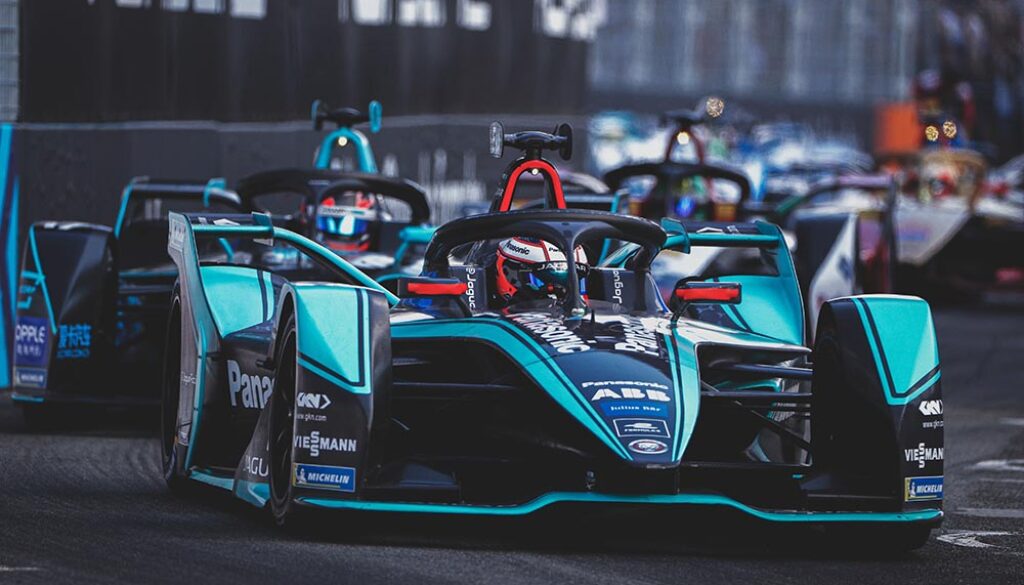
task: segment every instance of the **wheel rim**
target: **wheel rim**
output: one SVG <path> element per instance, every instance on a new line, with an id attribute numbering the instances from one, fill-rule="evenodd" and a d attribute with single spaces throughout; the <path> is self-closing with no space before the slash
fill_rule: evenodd
<path id="1" fill-rule="evenodd" d="M 286 340 L 271 406 L 271 436 L 270 444 L 273 467 L 271 475 L 271 486 L 273 499 L 278 504 L 283 504 L 288 493 L 291 479 L 292 449 L 294 426 L 294 387 L 295 383 L 294 346 L 294 335 L 290 333 Z"/>

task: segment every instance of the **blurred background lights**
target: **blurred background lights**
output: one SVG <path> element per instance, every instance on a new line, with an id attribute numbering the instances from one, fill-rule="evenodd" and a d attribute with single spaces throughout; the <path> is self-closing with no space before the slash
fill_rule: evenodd
<path id="1" fill-rule="evenodd" d="M 706 101 L 706 114 L 712 118 L 718 118 L 724 111 L 724 102 L 721 98 L 715 97 L 709 97 Z"/>

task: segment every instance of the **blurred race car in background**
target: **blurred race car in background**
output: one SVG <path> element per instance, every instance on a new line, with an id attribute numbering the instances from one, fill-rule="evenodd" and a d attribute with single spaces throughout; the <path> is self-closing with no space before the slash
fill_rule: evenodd
<path id="1" fill-rule="evenodd" d="M 413 182 L 376 175 L 376 162 L 366 136 L 352 126 L 367 121 L 374 132 L 380 127 L 381 105 L 372 101 L 367 114 L 351 108 L 331 109 L 318 100 L 312 109 L 315 129 L 330 121 L 338 127 L 323 138 L 314 158 L 315 168 L 266 171 L 241 179 L 233 192 L 221 178 L 203 182 L 135 178 L 125 188 L 113 228 L 75 222 L 38 222 L 30 227 L 24 250 L 18 296 L 12 396 L 32 423 L 46 422 L 54 404 L 155 405 L 166 330 L 166 314 L 177 272 L 166 251 L 167 212 L 263 213 L 273 222 L 312 237 L 382 280 L 393 280 L 403 273 L 419 273 L 422 249 L 429 238 L 430 211 L 424 191 Z M 219 239 L 199 251 L 203 259 L 246 262 L 256 252 L 263 263 L 294 269 L 310 268 L 292 265 L 300 259 L 287 249 L 240 247 L 229 238 Z M 331 170 L 336 149 L 353 144 L 360 173 Z"/>
<path id="2" fill-rule="evenodd" d="M 986 161 L 979 153 L 970 150 L 942 148 L 922 151 L 908 166 L 908 173 L 896 211 L 899 267 L 897 275 L 901 288 L 920 291 L 934 298 L 976 294 L 981 291 L 1003 288 L 1024 289 L 1024 202 L 1012 193 L 1013 168 L 989 178 Z"/>
<path id="3" fill-rule="evenodd" d="M 317 241 L 380 281 L 390 281 L 405 273 L 418 274 L 421 251 L 430 235 L 431 212 L 424 189 L 412 181 L 380 175 L 371 145 L 365 134 L 356 128 L 357 124 L 368 123 L 371 132 L 378 132 L 381 126 L 382 107 L 378 101 L 371 102 L 366 112 L 351 108 L 331 108 L 319 99 L 312 106 L 313 127 L 319 131 L 329 122 L 337 127 L 323 137 L 314 155 L 314 169 L 282 169 L 266 171 L 241 179 L 236 189 L 247 205 L 245 211 L 268 214 L 275 225 L 286 227 Z M 285 264 L 301 260 L 292 249 L 262 251 L 267 257 L 262 262 Z M 347 170 L 337 152 L 350 146 L 355 155 L 355 169 Z"/>
<path id="4" fill-rule="evenodd" d="M 604 180 L 616 194 L 629 202 L 630 213 L 655 220 L 678 220 L 665 224 L 668 230 L 686 230 L 695 222 L 709 222 L 698 229 L 729 233 L 737 222 L 761 219 L 784 225 L 790 249 L 796 254 L 801 286 L 809 303 L 807 310 L 807 328 L 812 331 L 823 301 L 853 294 L 892 292 L 891 268 L 894 233 L 891 227 L 891 197 L 870 197 L 870 202 L 853 204 L 827 195 L 829 190 L 861 188 L 876 189 L 880 186 L 871 179 L 858 185 L 856 175 L 850 175 L 847 184 L 818 182 L 812 197 L 804 201 L 810 190 L 807 180 L 839 172 L 846 167 L 832 165 L 823 167 L 801 166 L 796 170 L 800 184 L 787 195 L 780 193 L 770 201 L 753 199 L 755 191 L 746 168 L 700 162 L 706 158 L 701 136 L 694 128 L 715 118 L 706 113 L 712 111 L 721 115 L 725 103 L 714 103 L 710 97 L 702 108 L 667 113 L 664 117 L 675 121 L 678 126 L 675 138 L 670 140 L 661 162 L 624 165 L 605 174 Z M 708 247 L 692 250 L 667 250 L 654 261 L 653 273 L 663 293 L 668 295 L 678 278 L 703 274 L 720 263 L 734 264 L 757 252 Z M 678 146 L 691 146 L 697 162 L 679 161 Z M 883 178 L 883 191 L 891 191 L 890 182 Z"/>
<path id="5" fill-rule="evenodd" d="M 46 422 L 55 405 L 80 404 L 115 405 L 157 405 L 167 310 L 177 273 L 165 249 L 168 211 L 240 212 L 243 204 L 237 194 L 225 189 L 222 181 L 184 183 L 136 177 L 125 187 L 114 227 L 74 222 L 39 221 L 30 227 L 22 256 L 17 302 L 12 398 L 33 424 Z M 218 239 L 197 250 L 203 259 L 230 257 L 230 245 Z"/>

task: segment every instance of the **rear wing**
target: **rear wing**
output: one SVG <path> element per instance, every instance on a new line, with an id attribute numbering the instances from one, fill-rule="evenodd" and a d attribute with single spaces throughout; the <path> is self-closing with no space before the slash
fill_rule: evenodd
<path id="1" fill-rule="evenodd" d="M 735 248 L 739 247 L 758 248 L 775 248 L 786 243 L 781 231 L 775 226 L 762 222 L 747 224 L 716 224 L 708 222 L 692 223 L 688 226 L 675 219 L 663 218 L 660 225 L 670 235 L 662 249 L 675 249 L 688 253 L 694 246 Z"/>
<path id="2" fill-rule="evenodd" d="M 267 246 L 274 246 L 276 241 L 285 242 L 315 262 L 341 281 L 363 286 L 383 294 L 392 306 L 398 303 L 398 298 L 373 279 L 327 248 L 299 234 L 273 225 L 268 215 L 256 213 L 245 215 L 226 214 L 220 215 L 184 214 L 171 212 L 169 218 L 168 251 L 178 268 L 180 274 L 186 279 L 192 278 L 198 280 L 199 259 L 196 244 L 197 239 L 215 238 L 225 240 L 240 240 Z"/>
<path id="3" fill-rule="evenodd" d="M 743 328 L 802 345 L 806 337 L 806 323 L 802 295 L 794 263 L 785 237 L 778 226 L 760 221 L 749 223 L 721 224 L 705 222 L 685 224 L 676 220 L 667 218 L 662 220 L 662 227 L 670 234 L 662 248 L 690 254 L 697 248 L 740 249 L 756 249 L 774 267 L 776 274 L 728 274 L 712 276 L 709 280 L 739 282 L 745 290 L 743 304 L 723 307 L 727 314 Z"/>
<path id="4" fill-rule="evenodd" d="M 688 280 L 715 282 L 737 282 L 743 287 L 743 301 L 736 305 L 724 305 L 720 307 L 732 325 L 740 329 L 767 335 L 793 344 L 802 345 L 807 337 L 802 296 L 793 261 L 784 235 L 778 226 L 764 222 L 743 223 L 683 222 L 667 218 L 662 220 L 662 227 L 669 235 L 660 250 L 681 253 L 683 257 L 659 255 L 652 264 L 652 273 L 656 277 L 677 274 Z M 732 250 L 741 251 L 745 249 L 759 251 L 761 261 L 772 270 L 731 272 L 714 266 L 742 266 L 744 262 L 729 262 L 724 260 L 737 255 Z M 604 266 L 629 268 L 636 255 L 637 248 L 631 244 L 615 251 L 603 262 Z"/>
<path id="5" fill-rule="evenodd" d="M 222 178 L 213 178 L 206 181 L 197 181 L 165 179 L 153 179 L 149 177 L 141 176 L 130 180 L 123 190 L 118 215 L 114 225 L 114 236 L 119 237 L 124 225 L 130 201 L 141 199 L 158 199 L 199 200 L 205 208 L 214 203 L 219 203 L 234 209 L 241 210 L 241 200 L 236 193 L 226 188 L 226 181 Z"/>
<path id="6" fill-rule="evenodd" d="M 382 105 L 376 100 L 371 101 L 365 113 L 353 108 L 332 108 L 320 99 L 313 101 L 311 112 L 314 130 L 320 131 L 325 123 L 332 123 L 336 125 L 336 129 L 324 136 L 314 156 L 314 167 L 318 169 L 329 169 L 335 147 L 342 148 L 350 144 L 354 146 L 360 171 L 367 173 L 377 173 L 378 169 L 374 155 L 368 139 L 365 134 L 352 126 L 368 121 L 371 133 L 378 133 L 381 127 Z"/>

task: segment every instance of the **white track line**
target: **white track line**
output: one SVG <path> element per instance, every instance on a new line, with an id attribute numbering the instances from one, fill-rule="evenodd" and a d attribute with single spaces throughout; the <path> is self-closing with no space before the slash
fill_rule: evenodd
<path id="1" fill-rule="evenodd" d="M 980 477 L 982 478 L 977 478 L 977 481 L 992 482 L 1003 483 L 1024 484 L 1024 479 L 1012 478 Z"/>
<path id="2" fill-rule="evenodd" d="M 1024 459 L 1001 459 L 999 460 L 991 460 L 981 461 L 971 466 L 971 469 L 978 470 L 1017 472 L 1024 473 Z"/>
<path id="3" fill-rule="evenodd" d="M 1024 519 L 1024 510 L 1020 509 L 994 508 L 958 508 L 955 513 L 969 516 L 989 518 L 1001 518 Z"/>
<path id="4" fill-rule="evenodd" d="M 937 536 L 937 540 L 956 546 L 971 548 L 1004 548 L 998 546 L 982 542 L 977 538 L 991 536 L 1010 536 L 1017 533 L 1001 531 L 958 531 L 954 533 L 944 534 Z"/>

